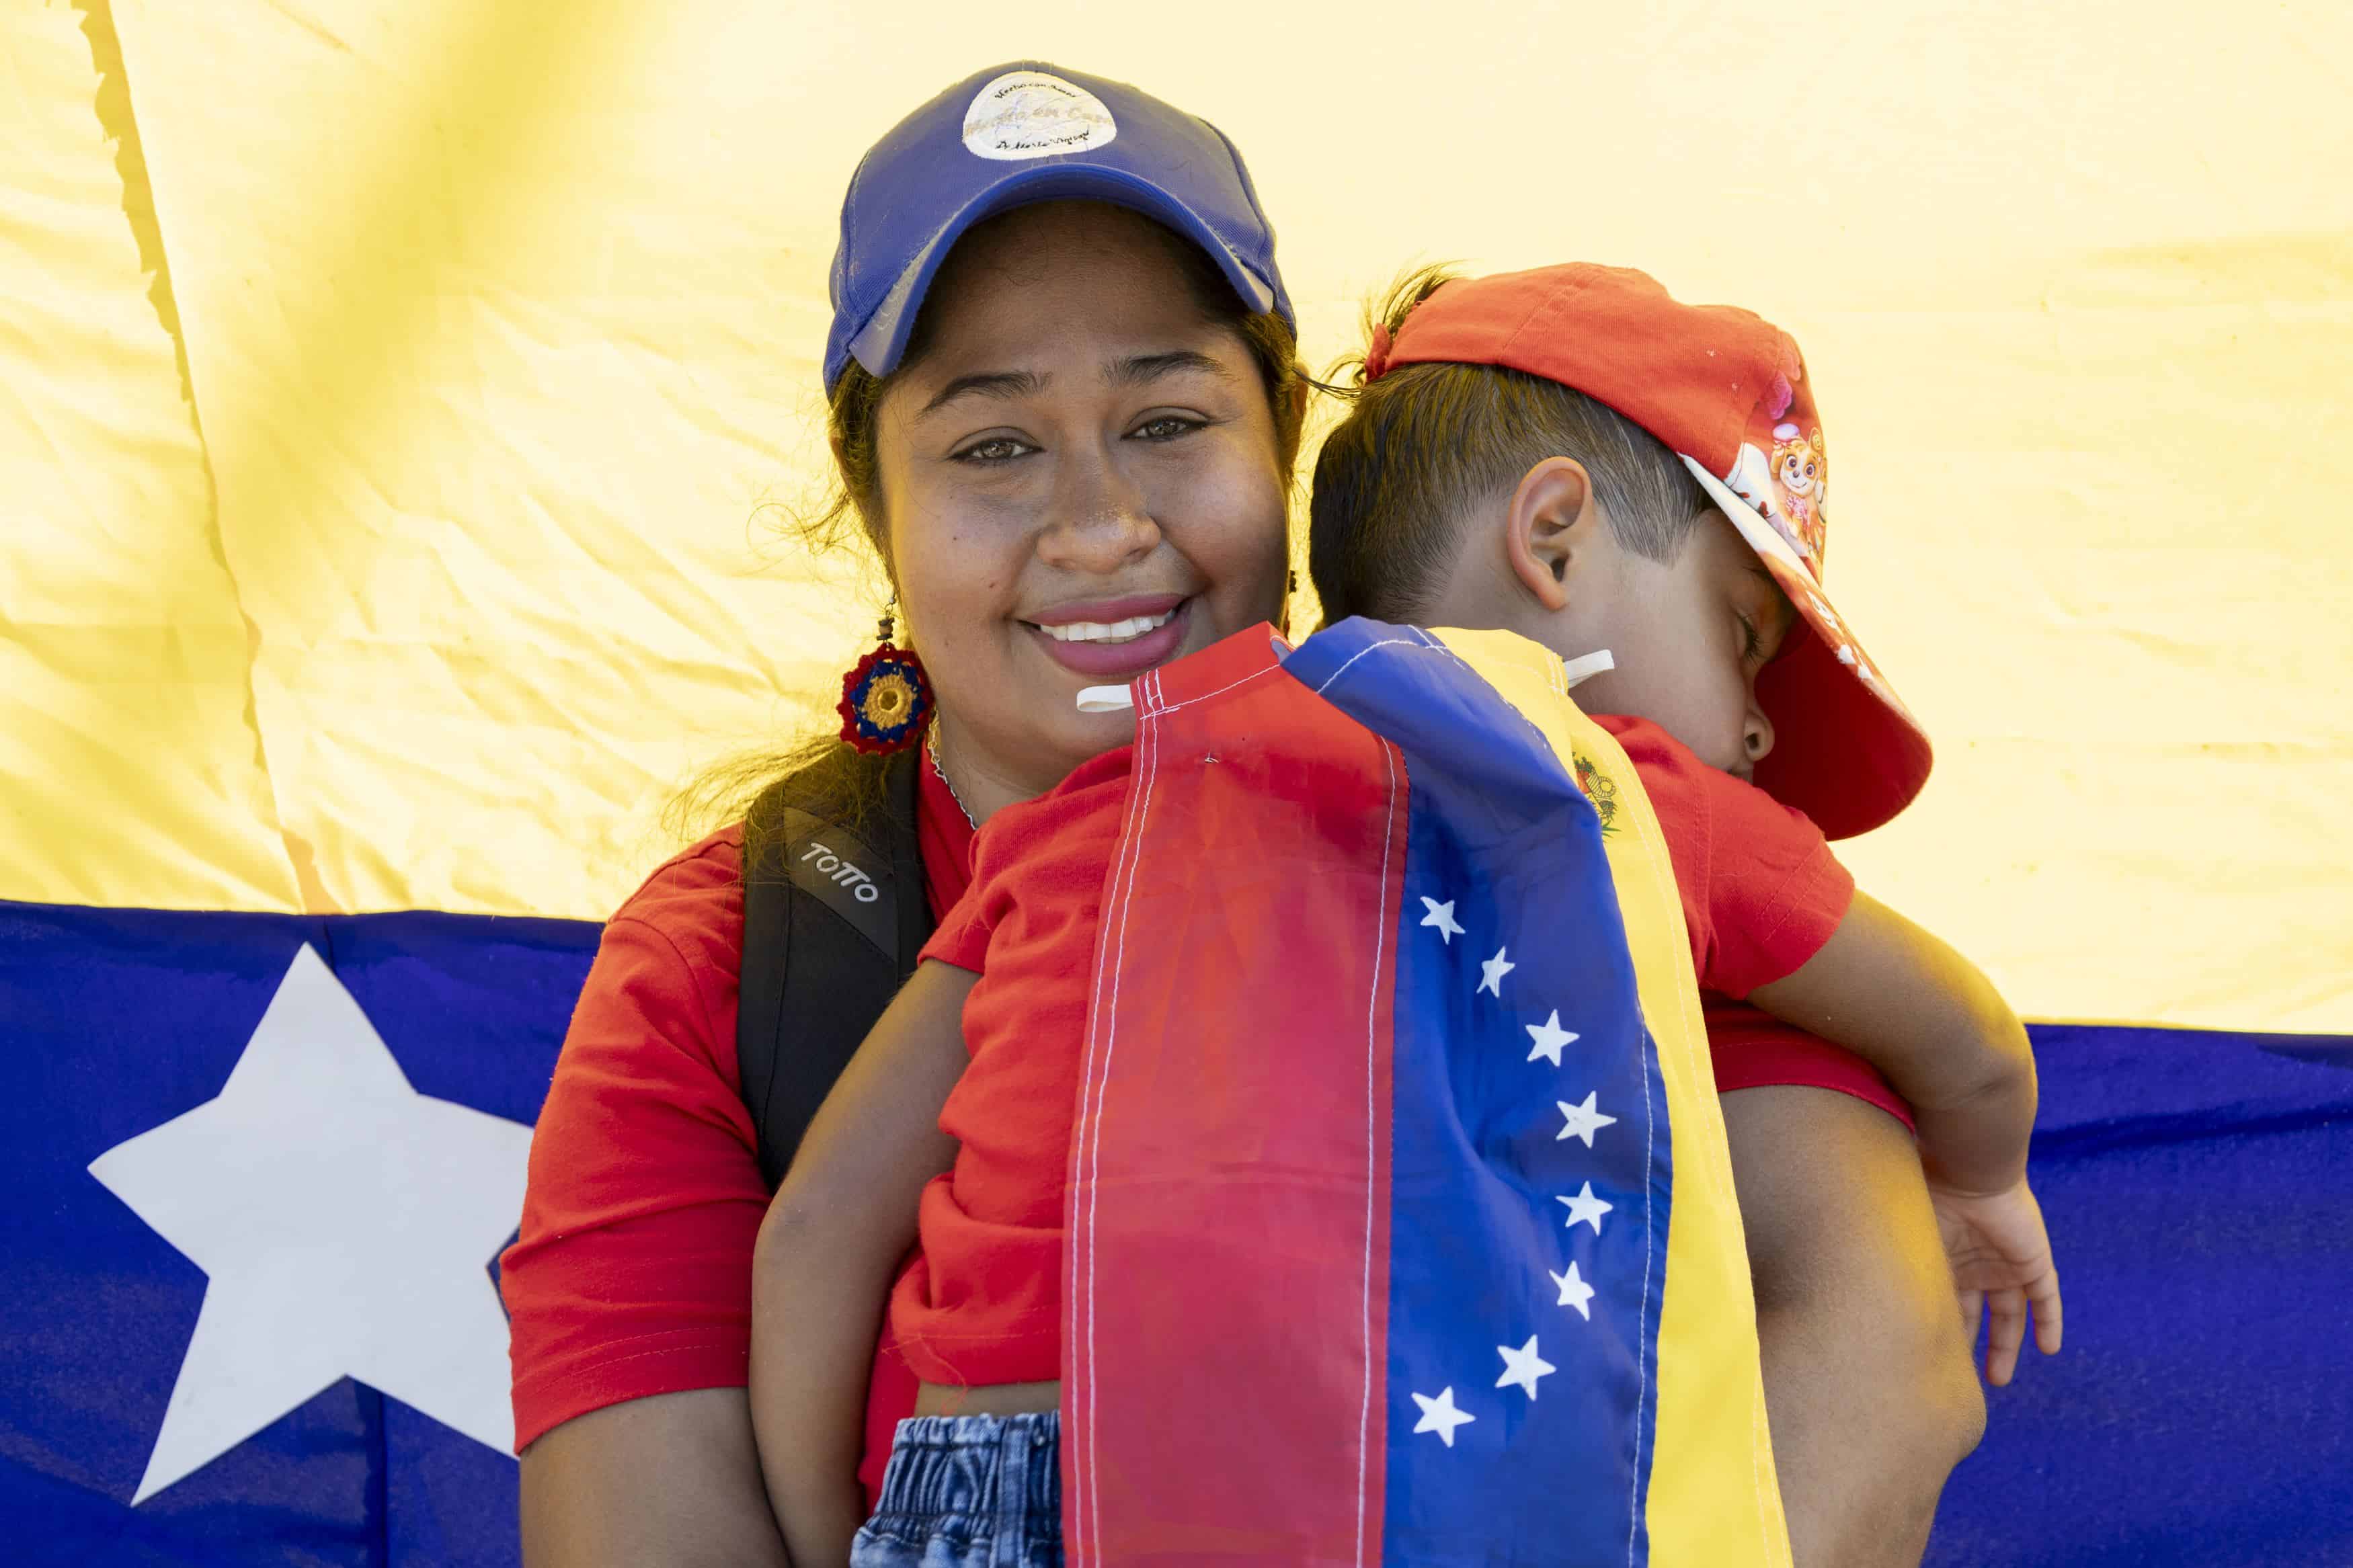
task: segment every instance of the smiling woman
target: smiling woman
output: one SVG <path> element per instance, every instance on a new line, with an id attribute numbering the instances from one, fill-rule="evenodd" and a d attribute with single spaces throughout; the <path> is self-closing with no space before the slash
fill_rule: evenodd
<path id="1" fill-rule="evenodd" d="M 743 820 L 664 865 L 612 920 L 579 1005 L 534 1139 L 522 1236 L 504 1258 L 527 1554 L 534 1563 L 783 1563 L 744 1397 L 753 1250 L 770 1190 L 736 1053 L 740 983 L 765 957 L 745 952 L 745 866 L 764 867 L 813 801 L 910 800 L 881 823 L 898 863 L 922 868 L 923 930 L 965 892 L 976 825 L 1132 737 L 1131 714 L 1080 710 L 1082 689 L 1132 678 L 1280 614 L 1287 581 L 1288 503 L 1307 386 L 1268 227 L 1238 153 L 1215 128 L 1124 85 L 1028 63 L 978 73 L 917 110 L 868 153 L 845 202 L 826 374 L 839 494 L 818 528 L 860 534 L 880 557 L 932 690 L 922 759 L 865 756 L 844 742 L 804 748 L 750 802 Z M 887 1344 L 872 1362 L 862 1477 L 871 1500 L 897 1420 L 914 1410 L 914 1377 Z M 855 1433 L 807 1463 L 844 1476 L 859 1457 Z M 779 1018 L 776 1050 L 789 1057 L 805 1019 Z M 832 1374 L 868 1385 L 864 1358 Z"/>
<path id="2" fill-rule="evenodd" d="M 1124 680 L 1279 613 L 1285 580 L 1285 501 L 1299 417 L 1274 342 L 1257 346 L 1234 324 L 1233 294 L 1197 249 L 1136 213 L 1092 203 L 1060 203 L 1015 210 L 971 231 L 938 275 L 935 311 L 921 321 L 892 384 L 877 401 L 874 473 L 861 508 L 940 694 L 940 742 L 950 780 L 977 816 L 1049 788 L 1079 763 L 1129 737 L 1132 718 L 1079 712 L 1074 699 L 1083 686 Z"/>

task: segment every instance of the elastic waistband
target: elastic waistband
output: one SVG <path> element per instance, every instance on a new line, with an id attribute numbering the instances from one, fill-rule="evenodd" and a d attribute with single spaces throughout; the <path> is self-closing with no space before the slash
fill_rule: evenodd
<path id="1" fill-rule="evenodd" d="M 1059 1412 L 1007 1415 L 919 1416 L 900 1421 L 871 1527 L 920 1526 L 952 1518 L 1010 1521 L 1028 1519 L 1059 1521 L 1060 1504 Z"/>

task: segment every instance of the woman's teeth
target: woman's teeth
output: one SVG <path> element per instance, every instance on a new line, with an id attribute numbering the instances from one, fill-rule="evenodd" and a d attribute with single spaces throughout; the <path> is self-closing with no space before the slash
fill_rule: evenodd
<path id="1" fill-rule="evenodd" d="M 1110 624 L 1082 622 L 1043 626 L 1039 628 L 1059 642 L 1119 643 L 1134 639 L 1167 624 L 1175 614 L 1173 610 L 1155 616 L 1132 617 Z"/>

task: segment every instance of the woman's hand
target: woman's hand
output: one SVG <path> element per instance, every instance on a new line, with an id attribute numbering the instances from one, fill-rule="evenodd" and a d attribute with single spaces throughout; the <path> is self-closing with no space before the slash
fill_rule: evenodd
<path id="1" fill-rule="evenodd" d="M 2000 1387 L 2010 1382 L 2023 1342 L 2031 1308 L 2038 1350 L 2047 1355 L 2058 1353 L 2062 1343 L 2063 1312 L 2058 1278 L 2040 1206 L 2024 1180 L 1990 1194 L 1962 1193 L 1930 1182 L 1928 1192 L 1972 1341 L 1981 1315 L 1990 1315 L 1984 1373 L 1990 1384 Z"/>

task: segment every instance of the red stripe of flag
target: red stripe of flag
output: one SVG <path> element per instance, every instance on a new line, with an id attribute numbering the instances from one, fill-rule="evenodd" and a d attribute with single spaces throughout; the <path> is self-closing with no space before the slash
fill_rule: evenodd
<path id="1" fill-rule="evenodd" d="M 1379 1561 L 1383 1505 L 1391 1013 L 1408 786 L 1397 751 L 1279 671 L 1265 637 L 1243 635 L 1141 683 L 1136 768 L 1123 842 L 1108 883 L 1071 1168 L 1064 1406 L 1065 1543 L 1073 1564 L 1361 1564 Z"/>

